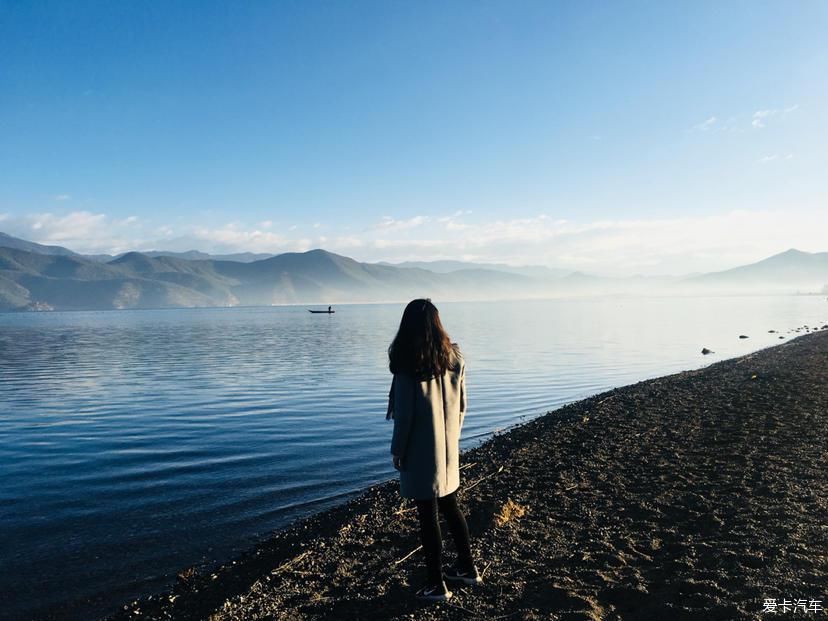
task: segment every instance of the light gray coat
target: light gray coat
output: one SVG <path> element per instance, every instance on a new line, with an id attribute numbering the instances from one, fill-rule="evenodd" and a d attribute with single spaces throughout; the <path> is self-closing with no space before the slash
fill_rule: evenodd
<path id="1" fill-rule="evenodd" d="M 465 362 L 459 349 L 455 344 L 451 367 L 442 375 L 421 381 L 405 373 L 395 373 L 389 398 L 389 416 L 393 415 L 394 426 L 391 444 L 391 454 L 401 457 L 400 492 L 403 497 L 421 499 L 445 496 L 459 488 L 459 439 L 466 408 L 465 379 Z"/>

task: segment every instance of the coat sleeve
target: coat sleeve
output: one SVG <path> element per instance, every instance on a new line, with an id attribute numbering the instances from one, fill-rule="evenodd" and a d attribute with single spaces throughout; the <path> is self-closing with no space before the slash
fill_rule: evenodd
<path id="1" fill-rule="evenodd" d="M 400 457 L 404 457 L 414 416 L 414 391 L 415 387 L 413 379 L 403 374 L 397 374 L 394 381 L 393 394 L 394 403 L 393 410 L 393 416 L 394 426 L 391 444 L 391 454 Z"/>
<path id="2" fill-rule="evenodd" d="M 391 387 L 390 388 L 388 398 L 388 404 L 387 409 L 386 420 L 389 420 L 393 418 L 394 408 L 394 393 L 395 379 L 392 379 Z"/>

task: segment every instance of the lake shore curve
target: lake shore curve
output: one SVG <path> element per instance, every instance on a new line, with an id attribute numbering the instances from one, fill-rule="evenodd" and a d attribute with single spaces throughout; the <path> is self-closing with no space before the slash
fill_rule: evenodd
<path id="1" fill-rule="evenodd" d="M 399 493 L 396 479 L 372 487 L 351 501 L 297 522 L 235 559 L 213 568 L 183 568 L 174 589 L 127 603 L 109 619 L 416 619 L 506 618 L 515 619 L 759 619 L 766 599 L 828 602 L 828 531 L 826 527 L 828 476 L 828 330 L 821 330 L 739 358 L 614 389 L 563 407 L 512 428 L 463 453 L 459 500 L 467 516 L 475 554 L 485 582 L 483 586 L 454 588 L 454 597 L 442 604 L 419 604 L 412 595 L 424 577 L 415 510 Z M 453 561 L 452 543 L 444 526 L 444 564 Z"/>

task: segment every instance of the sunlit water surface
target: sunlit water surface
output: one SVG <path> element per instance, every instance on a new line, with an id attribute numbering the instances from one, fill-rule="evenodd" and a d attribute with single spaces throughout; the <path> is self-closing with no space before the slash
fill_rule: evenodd
<path id="1" fill-rule="evenodd" d="M 55 313 L 0 314 L 0 607 L 4 618 L 30 619 L 55 610 L 65 618 L 90 618 L 111 612 L 126 599 L 165 588 L 184 567 L 227 559 L 292 520 L 345 500 L 362 488 L 395 476 L 389 457 L 391 423 L 384 420 L 389 382 L 386 348 L 397 328 L 403 304 L 339 306 L 335 315 L 312 315 L 302 307 Z M 698 367 L 780 342 L 771 328 L 790 338 L 789 328 L 828 323 L 828 306 L 824 297 L 636 298 L 480 303 L 438 303 L 446 330 L 463 348 L 467 361 L 468 412 L 461 446 L 474 446 L 493 432 L 596 392 L 655 376 Z M 717 353 L 704 358 L 699 351 L 706 345 Z"/>

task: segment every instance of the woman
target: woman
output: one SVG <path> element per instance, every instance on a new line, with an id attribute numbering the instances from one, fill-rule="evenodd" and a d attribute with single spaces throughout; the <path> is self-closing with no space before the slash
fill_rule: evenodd
<path id="1" fill-rule="evenodd" d="M 427 583 L 417 593 L 418 598 L 429 600 L 443 600 L 453 596 L 446 586 L 445 580 L 474 584 L 482 583 L 471 553 L 467 523 L 457 503 L 456 492 L 459 486 L 459 436 L 466 408 L 465 387 L 465 364 L 458 346 L 451 343 L 441 324 L 437 309 L 429 299 L 417 299 L 409 303 L 404 311 L 398 332 L 388 351 L 391 371 L 394 376 L 389 397 L 388 418 L 393 417 L 394 427 L 391 445 L 392 463 L 400 473 L 400 492 L 403 497 L 415 499 L 428 577 Z M 456 566 L 443 572 L 441 563 L 442 537 L 438 517 L 438 508 L 445 518 L 457 550 L 458 562 Z"/>

